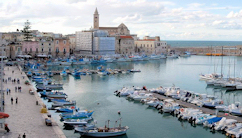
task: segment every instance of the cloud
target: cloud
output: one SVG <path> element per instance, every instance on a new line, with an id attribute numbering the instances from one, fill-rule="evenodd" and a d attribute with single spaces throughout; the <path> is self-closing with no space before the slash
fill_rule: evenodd
<path id="1" fill-rule="evenodd" d="M 66 2 L 71 4 L 76 3 L 82 2 L 86 2 L 88 0 L 65 0 Z"/>
<path id="2" fill-rule="evenodd" d="M 242 10 L 238 11 L 240 12 L 234 12 L 232 11 L 225 17 L 230 18 L 238 18 L 242 17 Z"/>
<path id="3" fill-rule="evenodd" d="M 217 25 L 225 23 L 225 21 L 221 20 L 216 20 L 211 24 L 213 25 Z"/>

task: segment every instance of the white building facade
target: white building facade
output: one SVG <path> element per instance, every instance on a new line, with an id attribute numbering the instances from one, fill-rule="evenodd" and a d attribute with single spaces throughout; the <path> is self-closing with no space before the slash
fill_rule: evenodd
<path id="1" fill-rule="evenodd" d="M 92 30 L 88 31 L 76 32 L 76 46 L 75 51 L 79 51 L 80 53 L 78 54 L 87 55 L 91 55 L 89 54 L 98 55 L 110 55 L 115 54 L 115 37 L 109 37 L 107 31 L 97 30 Z"/>
<path id="2" fill-rule="evenodd" d="M 92 54 L 92 48 L 93 50 L 92 46 L 93 32 L 91 31 L 77 31 L 76 34 L 76 46 L 75 51 L 80 53 L 81 54 Z"/>

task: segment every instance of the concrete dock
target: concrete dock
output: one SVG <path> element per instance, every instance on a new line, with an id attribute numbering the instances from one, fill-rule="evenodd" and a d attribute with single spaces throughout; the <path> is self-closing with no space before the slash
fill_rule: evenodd
<path id="1" fill-rule="evenodd" d="M 3 111 L 11 116 L 5 120 L 5 123 L 7 123 L 10 130 L 10 132 L 8 133 L 0 133 L 0 136 L 2 136 L 2 138 L 17 138 L 20 134 L 21 138 L 24 133 L 25 133 L 27 138 L 66 138 L 66 137 L 60 127 L 55 123 L 53 119 L 51 119 L 52 123 L 52 126 L 46 126 L 45 122 L 45 118 L 47 118 L 47 114 L 40 113 L 43 104 L 41 99 L 35 91 L 33 96 L 29 92 L 30 89 L 34 90 L 32 85 L 26 85 L 25 82 L 28 79 L 25 73 L 20 70 L 17 66 L 13 66 L 9 67 L 5 67 L 4 69 L 4 73 L 5 73 L 4 77 L 5 81 L 9 76 L 12 79 L 16 78 L 15 79 L 19 78 L 20 80 L 20 84 L 16 84 L 18 82 L 12 83 L 12 81 L 8 81 L 6 84 L 4 81 L 4 90 L 8 89 L 7 88 L 11 90 L 11 91 L 10 95 L 5 92 L 5 111 Z M 15 92 L 15 87 L 19 87 L 17 86 L 21 86 L 21 92 Z M 11 97 L 13 97 L 13 104 L 11 104 Z M 18 102 L 16 105 L 16 97 L 18 97 Z M 37 106 L 37 102 L 38 100 L 38 104 Z M 23 78 L 24 75 L 24 80 Z"/>
<path id="2" fill-rule="evenodd" d="M 174 101 L 180 105 L 180 106 L 188 108 L 192 108 L 201 110 L 203 113 L 208 114 L 215 114 L 216 110 L 211 109 L 203 107 L 200 107 L 193 104 L 189 103 L 179 100 L 172 99 L 174 100 Z M 217 116 L 222 117 L 226 117 L 228 119 L 234 119 L 238 121 L 238 122 L 242 122 L 242 117 L 240 117 L 227 114 L 229 115 L 224 114 L 226 113 L 218 112 Z M 173 98 L 167 97 L 166 96 L 155 93 L 153 93 L 154 97 L 155 97 L 163 101 L 163 100 L 167 99 L 171 99 Z"/>

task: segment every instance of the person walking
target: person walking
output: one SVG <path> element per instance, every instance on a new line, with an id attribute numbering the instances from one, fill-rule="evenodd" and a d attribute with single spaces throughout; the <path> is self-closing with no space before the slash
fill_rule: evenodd
<path id="1" fill-rule="evenodd" d="M 21 135 L 19 134 L 18 138 L 21 138 Z"/>
<path id="2" fill-rule="evenodd" d="M 18 97 L 16 97 L 16 104 L 18 104 Z"/>
<path id="3" fill-rule="evenodd" d="M 22 138 L 26 138 L 26 134 L 24 133 Z"/>
<path id="4" fill-rule="evenodd" d="M 9 96 L 11 93 L 11 89 L 9 89 Z"/>
<path id="5" fill-rule="evenodd" d="M 11 104 L 13 104 L 13 97 L 11 97 Z"/>
<path id="6" fill-rule="evenodd" d="M 17 86 L 15 86 L 15 92 L 17 92 Z"/>

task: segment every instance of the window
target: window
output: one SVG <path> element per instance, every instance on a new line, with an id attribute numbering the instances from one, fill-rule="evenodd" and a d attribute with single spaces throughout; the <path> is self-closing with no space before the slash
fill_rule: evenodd
<path id="1" fill-rule="evenodd" d="M 65 47 L 63 52 L 65 55 L 66 51 L 66 50 Z"/>
<path id="2" fill-rule="evenodd" d="M 42 53 L 44 51 L 43 47 L 42 49 Z"/>
<path id="3" fill-rule="evenodd" d="M 152 43 L 151 46 L 152 48 Z"/>
<path id="4" fill-rule="evenodd" d="M 38 48 L 36 48 L 36 52 L 38 52 Z"/>
<path id="5" fill-rule="evenodd" d="M 27 52 L 27 48 L 25 48 L 25 52 Z"/>
<path id="6" fill-rule="evenodd" d="M 30 53 L 32 53 L 32 48 L 30 48 Z"/>
<path id="7" fill-rule="evenodd" d="M 49 48 L 49 52 L 51 52 L 51 48 Z"/>
<path id="8" fill-rule="evenodd" d="M 66 40 L 64 40 L 63 43 L 66 44 Z"/>
<path id="9" fill-rule="evenodd" d="M 41 45 L 43 46 L 45 44 L 42 43 Z"/>
<path id="10" fill-rule="evenodd" d="M 149 47 L 149 44 L 147 44 L 147 47 Z"/>
<path id="11" fill-rule="evenodd" d="M 49 43 L 49 46 L 51 46 L 51 43 Z"/>
<path id="12" fill-rule="evenodd" d="M 56 40 L 56 44 L 59 44 L 59 42 L 60 41 Z"/>
<path id="13" fill-rule="evenodd" d="M 20 51 L 20 47 L 18 47 L 17 49 L 18 53 Z"/>

